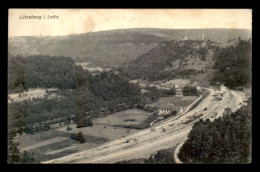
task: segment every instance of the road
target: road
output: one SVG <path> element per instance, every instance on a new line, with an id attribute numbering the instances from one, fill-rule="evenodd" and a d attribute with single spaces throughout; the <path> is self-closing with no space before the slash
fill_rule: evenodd
<path id="1" fill-rule="evenodd" d="M 169 148 L 177 144 L 184 142 L 187 138 L 188 134 L 192 128 L 193 124 L 199 120 L 199 119 L 193 121 L 187 124 L 181 123 L 186 120 L 188 116 L 192 116 L 194 114 L 203 114 L 202 119 L 208 119 L 212 120 L 217 117 L 221 116 L 225 108 L 229 107 L 234 111 L 240 107 L 240 102 L 243 100 L 242 95 L 230 90 L 223 86 L 221 88 L 223 92 L 226 92 L 220 101 L 216 101 L 212 95 L 215 93 L 215 90 L 207 88 L 210 92 L 208 96 L 203 99 L 198 106 L 191 110 L 189 110 L 190 106 L 186 108 L 183 112 L 174 117 L 172 117 L 162 121 L 154 126 L 123 138 L 118 139 L 102 145 L 98 147 L 66 156 L 57 159 L 46 161 L 41 163 L 114 163 L 118 161 L 128 160 L 138 158 L 145 158 L 153 153 L 163 149 Z M 210 117 L 215 113 L 213 112 L 218 112 L 217 116 L 213 118 Z"/>
<path id="2" fill-rule="evenodd" d="M 174 152 L 174 158 L 176 163 L 178 164 L 182 164 L 182 161 L 178 158 L 178 154 L 180 150 L 180 149 L 184 143 L 185 142 L 183 142 L 179 144 L 176 148 Z"/>

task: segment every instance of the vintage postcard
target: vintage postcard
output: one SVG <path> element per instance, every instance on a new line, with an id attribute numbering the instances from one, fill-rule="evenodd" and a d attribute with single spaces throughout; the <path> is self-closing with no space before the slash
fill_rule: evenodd
<path id="1" fill-rule="evenodd" d="M 252 92 L 252 9 L 247 9 L 9 9 L 8 20 L 8 151 L 7 163 L 12 164 L 159 164 L 247 164 L 252 162 Z"/>

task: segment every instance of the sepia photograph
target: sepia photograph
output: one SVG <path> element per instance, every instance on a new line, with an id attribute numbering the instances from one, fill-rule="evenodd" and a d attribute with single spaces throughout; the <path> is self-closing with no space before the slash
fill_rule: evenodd
<path id="1" fill-rule="evenodd" d="M 113 9 L 35 8 L 8 8 L 8 62 L 7 71 L 8 86 L 7 137 L 7 164 L 13 164 L 248 164 L 252 163 L 252 9 Z"/>

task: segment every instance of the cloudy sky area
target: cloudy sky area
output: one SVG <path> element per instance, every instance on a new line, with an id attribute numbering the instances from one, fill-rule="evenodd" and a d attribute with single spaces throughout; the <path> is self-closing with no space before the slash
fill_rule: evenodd
<path id="1" fill-rule="evenodd" d="M 8 36 L 47 36 L 68 35 L 68 34 L 92 32 L 116 29 L 139 28 L 156 28 L 179 29 L 219 28 L 228 28 L 251 29 L 252 25 L 252 11 L 247 9 L 171 9 L 9 9 L 9 17 Z M 38 16 L 42 16 L 41 20 L 37 19 L 18 19 L 24 15 L 31 16 L 31 15 Z M 46 19 L 48 15 L 51 16 L 55 15 L 59 17 L 59 19 Z M 42 18 L 45 14 L 45 19 Z"/>

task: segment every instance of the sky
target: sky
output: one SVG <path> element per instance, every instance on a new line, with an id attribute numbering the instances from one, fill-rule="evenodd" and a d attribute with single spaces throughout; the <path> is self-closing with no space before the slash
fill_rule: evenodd
<path id="1" fill-rule="evenodd" d="M 117 29 L 138 28 L 156 28 L 179 29 L 191 29 L 214 28 L 225 28 L 248 29 L 252 29 L 252 10 L 248 9 L 9 9 L 8 22 L 8 36 L 55 36 L 93 32 Z M 41 19 L 21 19 L 25 16 L 41 16 Z M 51 20 L 47 16 L 55 16 Z"/>

